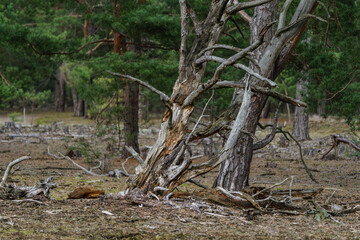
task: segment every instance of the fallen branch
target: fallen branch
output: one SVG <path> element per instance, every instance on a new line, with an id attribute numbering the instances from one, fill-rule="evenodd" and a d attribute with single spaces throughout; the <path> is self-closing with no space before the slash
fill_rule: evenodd
<path id="1" fill-rule="evenodd" d="M 62 154 L 63 153 L 58 152 L 59 156 L 56 155 L 51 153 L 50 151 L 50 147 L 48 147 L 48 155 L 49 155 L 57 159 L 66 159 L 73 163 L 76 166 L 87 173 L 94 176 L 107 176 L 105 175 L 100 175 L 88 170 L 80 165 L 78 164 L 69 157 Z"/>
<path id="2" fill-rule="evenodd" d="M 40 194 L 42 194 L 46 197 L 49 197 L 49 190 L 57 187 L 56 183 L 53 182 L 54 178 L 51 176 L 45 180 L 40 181 L 39 183 L 34 186 L 30 187 L 26 186 L 23 187 L 8 185 L 5 186 L 0 188 L 0 199 L 19 199 L 24 197 L 27 198 L 31 198 Z"/>
<path id="3" fill-rule="evenodd" d="M 283 182 L 277 183 L 260 191 L 255 194 L 252 195 L 253 198 L 261 194 L 262 193 L 263 193 L 271 189 L 280 185 L 281 185 L 289 179 L 287 178 L 282 181 Z"/>
<path id="4" fill-rule="evenodd" d="M 334 142 L 331 148 L 323 155 L 321 159 L 325 159 L 324 158 L 334 147 L 335 149 L 335 156 L 337 160 L 338 151 L 337 148 L 339 144 L 341 142 L 349 145 L 358 151 L 360 151 L 360 146 L 359 146 L 354 142 L 348 139 L 343 137 L 340 135 L 331 135 L 331 138 L 332 136 Z"/>
<path id="5" fill-rule="evenodd" d="M 29 156 L 24 156 L 17 159 L 9 163 L 5 171 L 4 175 L 0 184 L 0 187 L 4 187 L 6 181 L 8 177 L 10 171 L 13 166 L 25 160 L 30 159 L 31 159 L 31 156 L 27 155 Z"/>
<path id="6" fill-rule="evenodd" d="M 12 201 L 20 203 L 23 202 L 31 202 L 36 203 L 40 205 L 44 205 L 49 206 L 49 205 L 43 202 L 37 200 L 31 199 L 24 199 L 20 200 L 14 200 Z"/>

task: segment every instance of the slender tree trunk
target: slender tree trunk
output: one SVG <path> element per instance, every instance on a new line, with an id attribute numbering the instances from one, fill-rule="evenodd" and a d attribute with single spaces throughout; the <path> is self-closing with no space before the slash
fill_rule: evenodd
<path id="1" fill-rule="evenodd" d="M 125 85 L 123 89 L 124 95 L 124 128 L 123 132 L 124 134 L 125 146 L 132 147 L 135 151 L 140 152 L 138 141 L 139 129 L 138 125 L 139 103 L 139 87 L 138 83 L 131 82 L 124 79 Z M 114 32 L 114 53 L 125 54 L 127 51 L 126 37 L 122 35 L 118 32 Z M 114 15 L 117 19 L 120 15 L 120 6 L 117 0 L 114 0 Z M 130 153 L 124 147 L 123 152 L 124 157 L 130 156 Z M 137 47 L 135 43 L 134 47 L 134 51 L 139 53 L 141 52 L 138 45 Z M 141 1 L 138 3 L 143 3 L 146 1 Z"/>
<path id="2" fill-rule="evenodd" d="M 124 131 L 125 145 L 134 148 L 135 151 L 139 152 L 138 136 L 139 132 L 138 122 L 139 116 L 138 117 L 139 111 L 139 85 L 130 81 L 126 81 L 124 89 Z M 126 149 L 124 149 L 124 156 L 130 156 Z"/>
<path id="3" fill-rule="evenodd" d="M 84 115 L 85 106 L 85 102 L 84 101 L 80 99 L 79 95 L 75 89 L 73 87 L 71 90 L 73 102 L 73 108 L 74 116 L 79 117 L 83 117 Z"/>
<path id="4" fill-rule="evenodd" d="M 62 69 L 62 65 L 63 66 L 65 65 L 63 64 L 57 69 L 56 73 L 56 77 L 55 94 L 55 107 L 57 112 L 63 112 L 65 111 L 66 99 L 66 81 L 65 74 Z"/>
<path id="5" fill-rule="evenodd" d="M 308 122 L 309 122 L 309 118 L 306 109 L 297 107 L 295 109 L 295 113 L 293 127 L 293 136 L 297 138 L 297 140 L 308 140 L 310 139 Z M 300 100 L 302 101 L 307 93 L 307 85 L 306 87 L 307 82 L 302 79 L 300 79 L 300 80 L 296 85 L 296 99 Z"/>

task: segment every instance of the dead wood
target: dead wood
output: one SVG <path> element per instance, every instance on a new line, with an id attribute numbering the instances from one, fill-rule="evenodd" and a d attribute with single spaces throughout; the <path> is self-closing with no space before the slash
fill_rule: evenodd
<path id="1" fill-rule="evenodd" d="M 334 147 L 335 149 L 335 157 L 337 160 L 338 156 L 338 151 L 337 146 L 338 148 L 339 143 L 344 143 L 349 145 L 358 151 L 360 151 L 360 146 L 359 146 L 354 142 L 346 138 L 341 136 L 342 135 L 331 135 L 331 138 L 332 136 L 334 142 L 331 148 L 323 155 L 321 159 L 325 159 L 324 158 Z"/>
<path id="2" fill-rule="evenodd" d="M 68 199 L 73 199 L 90 198 L 98 198 L 100 195 L 104 195 L 106 193 L 102 190 L 100 190 L 96 188 L 90 187 L 79 187 L 81 188 L 77 188 L 72 192 L 68 194 Z"/>
<path id="3" fill-rule="evenodd" d="M 34 197 L 38 195 L 43 195 L 48 198 L 49 197 L 50 189 L 56 188 L 58 186 L 52 181 L 54 180 L 52 176 L 45 180 L 41 180 L 39 183 L 34 186 L 30 187 L 26 186 L 23 187 L 14 185 L 10 185 L 4 184 L 4 186 L 0 188 L 0 199 L 9 199 L 13 200 L 16 199 L 20 199 L 24 197 L 26 198 L 30 198 Z"/>

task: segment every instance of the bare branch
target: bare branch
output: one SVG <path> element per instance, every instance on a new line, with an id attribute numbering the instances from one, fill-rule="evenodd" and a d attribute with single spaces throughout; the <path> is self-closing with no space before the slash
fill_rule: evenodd
<path id="1" fill-rule="evenodd" d="M 228 191 L 221 187 L 220 187 L 215 188 L 219 190 L 223 193 L 228 197 L 231 199 L 240 200 L 240 201 L 245 199 L 251 203 L 255 208 L 261 211 L 265 211 L 254 198 L 249 195 L 243 192 L 239 192 L 231 191 L 233 192 Z M 235 196 L 238 195 L 240 196 Z"/>
<path id="2" fill-rule="evenodd" d="M 289 24 L 289 25 L 278 30 L 275 34 L 276 37 L 280 36 L 283 33 L 292 29 L 296 27 L 300 24 L 301 24 L 309 18 L 311 17 L 323 22 L 328 23 L 328 21 L 322 18 L 312 14 L 303 14 L 298 20 L 294 22 Z"/>
<path id="3" fill-rule="evenodd" d="M 160 99 L 165 102 L 168 103 L 170 99 L 170 97 L 166 95 L 166 94 L 155 88 L 149 84 L 141 80 L 131 76 L 112 72 L 110 71 L 106 71 L 110 74 L 114 76 L 126 78 L 132 81 L 136 82 L 152 91 L 160 96 Z"/>
<path id="4" fill-rule="evenodd" d="M 252 18 L 243 10 L 239 11 L 238 13 L 242 18 L 245 22 L 249 24 L 251 22 Z M 239 4 L 239 1 L 238 0 L 234 0 L 234 4 Z"/>
<path id="5" fill-rule="evenodd" d="M 107 42 L 111 43 L 115 40 L 113 39 L 99 39 L 101 40 L 97 40 L 86 43 L 81 46 L 75 50 L 70 52 L 42 52 L 35 48 L 37 47 L 31 43 L 29 43 L 30 46 L 34 52 L 40 55 L 70 55 L 80 51 L 86 47 L 92 44 L 98 43 L 102 43 Z M 89 54 L 88 52 L 87 54 Z"/>
<path id="6" fill-rule="evenodd" d="M 199 123 L 203 117 L 206 109 L 208 105 L 212 99 L 214 95 L 214 91 L 213 89 L 211 97 L 208 100 L 199 118 L 195 124 L 195 125 L 191 132 L 187 138 L 185 142 L 185 145 L 187 145 L 189 141 L 190 140 L 192 135 L 196 129 Z"/>
<path id="7" fill-rule="evenodd" d="M 6 84 L 6 85 L 10 86 L 10 82 L 3 76 L 4 75 L 0 73 L 0 77 L 3 79 Z"/>
<path id="8" fill-rule="evenodd" d="M 62 154 L 63 153 L 58 152 L 59 156 L 56 155 L 51 153 L 50 151 L 50 147 L 48 147 L 48 155 L 49 155 L 57 159 L 66 159 L 73 163 L 73 164 L 87 173 L 94 176 L 106 176 L 104 175 L 100 175 L 90 171 L 78 164 L 69 157 Z"/>
<path id="9" fill-rule="evenodd" d="M 279 19 L 278 30 L 284 27 L 285 27 L 285 23 L 288 10 L 293 0 L 286 0 L 280 13 Z"/>
<path id="10" fill-rule="evenodd" d="M 307 104 L 299 100 L 290 97 L 281 93 L 273 91 L 269 89 L 257 86 L 251 86 L 251 90 L 256 93 L 266 94 L 267 95 L 284 102 L 300 107 L 307 107 Z M 216 83 L 213 87 L 214 88 L 244 88 L 245 86 L 243 83 L 230 81 L 221 81 Z"/>
<path id="11" fill-rule="evenodd" d="M 31 156 L 27 155 L 29 156 L 24 156 L 14 160 L 8 164 L 7 168 L 6 169 L 2 179 L 0 183 L 0 187 L 3 187 L 8 177 L 10 171 L 13 166 L 25 160 L 30 159 L 31 159 Z"/>
<path id="12" fill-rule="evenodd" d="M 132 148 L 132 147 L 126 146 L 125 147 L 134 158 L 143 166 L 144 166 L 144 162 L 140 155 Z"/>
<path id="13" fill-rule="evenodd" d="M 244 10 L 239 11 L 238 13 L 242 18 L 242 19 L 248 23 L 250 23 L 252 19 Z"/>
<path id="14" fill-rule="evenodd" d="M 280 185 L 281 185 L 289 179 L 287 178 L 282 181 L 283 182 L 277 183 L 275 184 L 262 190 L 258 192 L 251 196 L 253 197 L 253 198 L 261 194 L 262 193 L 267 191 L 271 189 Z"/>
<path id="15" fill-rule="evenodd" d="M 193 23 L 195 28 L 195 32 L 197 36 L 200 36 L 202 32 L 202 29 L 201 24 L 197 17 L 195 12 L 194 11 L 191 7 L 188 1 L 185 0 L 186 3 L 186 7 L 190 17 Z"/>
<path id="16" fill-rule="evenodd" d="M 239 42 L 234 36 L 230 34 L 230 31 L 228 32 L 223 31 L 223 34 L 230 37 L 230 39 L 231 37 L 233 41 L 234 40 L 237 44 Z"/>
<path id="17" fill-rule="evenodd" d="M 229 19 L 234 23 L 237 29 L 240 33 L 243 39 L 245 39 L 245 36 L 240 27 L 235 20 L 231 17 Z"/>
<path id="18" fill-rule="evenodd" d="M 223 44 L 215 44 L 215 45 L 208 47 L 202 50 L 198 55 L 199 57 L 203 55 L 206 52 L 210 50 L 215 49 L 221 48 L 231 50 L 238 52 L 244 51 L 243 50 L 243 49 L 232 46 L 227 45 Z"/>
<path id="19" fill-rule="evenodd" d="M 336 96 L 347 89 L 347 88 L 360 73 L 359 71 L 358 73 L 356 73 L 344 87 L 340 90 L 334 94 L 329 98 L 328 98 L 324 100 L 329 101 L 336 97 Z"/>
<path id="20" fill-rule="evenodd" d="M 265 137 L 266 138 L 262 140 L 253 144 L 253 150 L 257 150 L 262 148 L 269 144 L 274 138 L 277 130 L 277 125 L 280 103 L 276 109 L 274 120 L 274 124 L 273 124 L 271 133 Z"/>
<path id="21" fill-rule="evenodd" d="M 241 69 L 245 71 L 252 76 L 267 82 L 273 87 L 277 86 L 277 84 L 271 80 L 262 76 L 251 69 L 242 64 L 238 63 L 230 64 L 230 65 L 236 68 Z M 196 61 L 196 64 L 199 64 L 206 61 L 211 61 L 215 62 L 222 63 L 226 64 L 226 59 L 214 56 L 203 56 Z"/>
<path id="22" fill-rule="evenodd" d="M 227 14 L 232 15 L 239 11 L 249 8 L 255 7 L 272 1 L 273 0 L 256 0 L 248 2 L 243 2 L 236 4 L 233 6 L 232 6 L 225 10 Z"/>

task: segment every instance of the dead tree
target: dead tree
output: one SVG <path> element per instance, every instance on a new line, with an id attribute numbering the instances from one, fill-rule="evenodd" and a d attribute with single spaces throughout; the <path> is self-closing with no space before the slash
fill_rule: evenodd
<path id="1" fill-rule="evenodd" d="M 278 99 L 299 106 L 306 106 L 306 104 L 268 89 L 277 85 L 271 79 L 272 67 L 284 46 L 295 36 L 304 24 L 307 18 L 313 15 L 308 14 L 311 9 L 307 3 L 316 1 L 301 1 L 290 25 L 285 25 L 284 19 L 279 22 L 277 33 L 266 46 L 262 59 L 251 59 L 252 65 L 261 67 L 248 67 L 240 63 L 239 60 L 252 56 L 257 48 L 262 45 L 266 34 L 276 22 L 269 22 L 259 27 L 249 46 L 243 49 L 235 48 L 231 46 L 218 44 L 228 20 L 240 11 L 271 2 L 271 0 L 259 0 L 237 3 L 235 1 L 225 0 L 212 1 L 209 10 L 208 15 L 204 21 L 200 21 L 188 2 L 184 0 L 180 0 L 181 26 L 181 38 L 179 68 L 179 76 L 174 86 L 172 95 L 168 96 L 141 80 L 127 75 L 109 72 L 110 74 L 137 82 L 158 94 L 167 108 L 162 120 L 161 128 L 156 142 L 148 154 L 146 160 L 137 169 L 137 174 L 130 178 L 128 189 L 139 188 L 146 192 L 161 189 L 173 190 L 177 186 L 197 176 L 208 172 L 226 160 L 238 141 L 241 132 L 249 119 L 250 115 L 252 120 L 257 112 L 261 110 L 264 102 L 269 94 Z M 189 129 L 189 119 L 194 109 L 194 101 L 207 90 L 222 87 L 244 88 L 242 96 L 238 98 L 231 111 L 223 114 L 212 125 L 205 128 Z M 224 129 L 229 129 L 229 125 L 232 125 L 232 129 L 222 150 L 205 162 L 200 164 L 194 164 L 186 150 L 187 145 L 192 141 L 212 135 Z M 239 82 L 222 81 L 221 76 L 224 69 L 230 66 L 242 70 L 247 73 L 244 79 Z M 202 81 L 209 60 L 219 64 L 212 76 L 207 82 Z M 213 55 L 215 49 L 229 49 L 235 52 L 232 56 L 225 58 Z M 191 19 L 196 36 L 191 46 L 188 47 L 189 27 L 188 19 Z M 285 20 L 287 9 L 281 15 Z"/>

